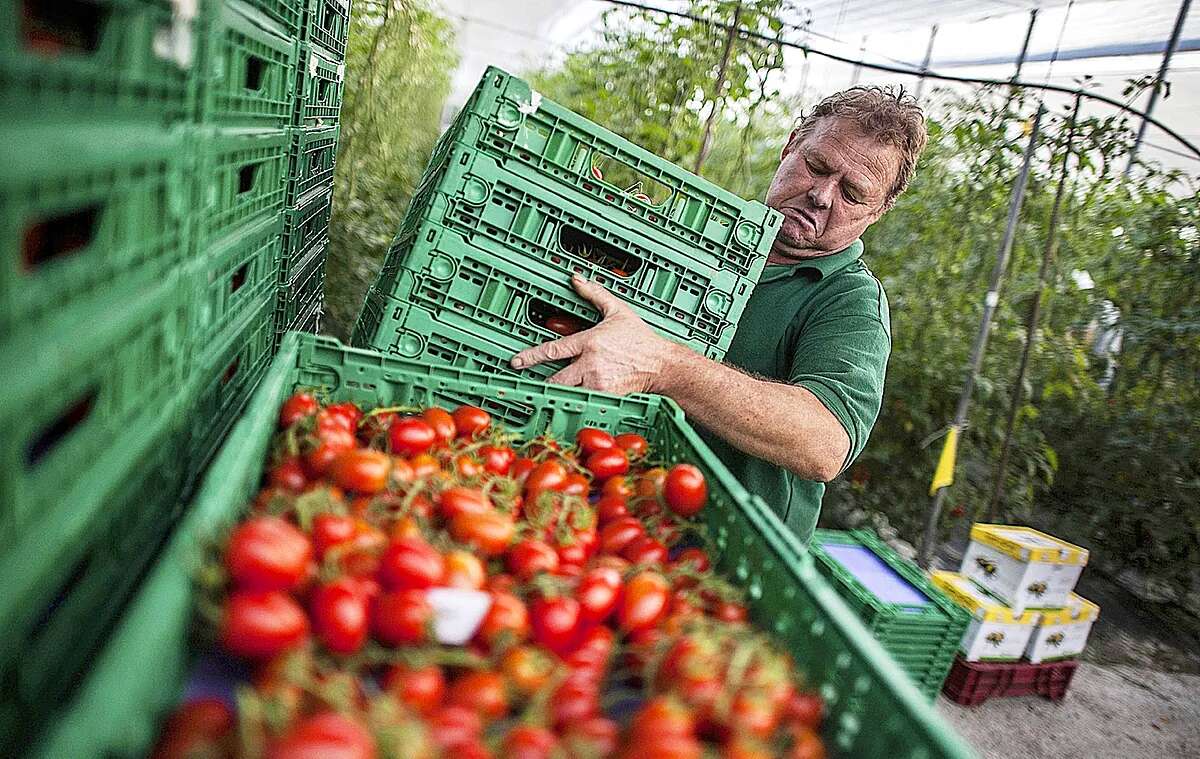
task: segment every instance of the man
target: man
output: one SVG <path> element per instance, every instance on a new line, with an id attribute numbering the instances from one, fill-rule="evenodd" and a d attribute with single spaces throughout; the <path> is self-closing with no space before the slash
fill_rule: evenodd
<path id="1" fill-rule="evenodd" d="M 659 336 L 603 286 L 575 277 L 574 288 L 598 308 L 603 320 L 591 329 L 523 351 L 512 358 L 514 368 L 573 358 L 551 381 L 617 393 L 654 392 L 674 398 L 692 420 L 708 430 L 712 447 L 749 491 L 761 495 L 805 544 L 815 528 L 826 483 L 842 472 L 863 449 L 880 408 L 890 343 L 889 309 L 882 286 L 862 262 L 861 234 L 891 208 L 910 180 L 927 139 L 922 111 L 910 97 L 886 89 L 858 87 L 825 98 L 791 133 L 765 201 L 785 216 L 764 272 L 748 304 L 723 365 Z"/>

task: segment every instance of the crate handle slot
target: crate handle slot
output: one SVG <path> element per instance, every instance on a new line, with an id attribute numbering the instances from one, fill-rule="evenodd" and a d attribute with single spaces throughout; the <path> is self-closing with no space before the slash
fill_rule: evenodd
<path id="1" fill-rule="evenodd" d="M 26 49 L 49 57 L 55 57 L 63 53 L 92 53 L 98 50 L 110 8 L 81 0 L 22 0 L 20 13 L 22 38 Z"/>
<path id="2" fill-rule="evenodd" d="M 559 245 L 563 252 L 580 258 L 620 278 L 629 278 L 640 269 L 642 263 L 640 259 L 585 231 L 565 224 L 559 228 Z"/>
<path id="3" fill-rule="evenodd" d="M 266 61 L 259 57 L 254 55 L 249 55 L 246 59 L 244 82 L 244 89 L 256 92 L 262 89 L 265 84 L 267 65 Z"/>
<path id="4" fill-rule="evenodd" d="M 241 356 L 237 356 L 226 368 L 221 378 L 221 384 L 224 386 L 228 385 L 237 375 L 240 367 Z"/>
<path id="5" fill-rule="evenodd" d="M 527 311 L 527 317 L 531 323 L 542 328 L 563 336 L 569 335 L 595 326 L 595 322 L 581 318 L 544 300 L 534 298 L 529 300 Z"/>
<path id="6" fill-rule="evenodd" d="M 245 263 L 236 270 L 230 279 L 230 292 L 233 293 L 238 291 L 245 283 L 247 279 L 250 262 Z"/>
<path id="7" fill-rule="evenodd" d="M 612 202 L 621 202 L 628 198 L 655 208 L 661 206 L 671 199 L 673 192 L 672 188 L 638 171 L 633 167 L 616 158 L 600 154 L 593 154 L 590 169 L 591 177 L 612 191 L 605 198 Z"/>
<path id="8" fill-rule="evenodd" d="M 33 468 L 48 456 L 77 428 L 88 419 L 94 409 L 98 394 L 95 388 L 89 390 L 78 400 L 42 429 L 26 447 L 25 458 L 26 468 Z"/>
<path id="9" fill-rule="evenodd" d="M 26 272 L 31 272 L 52 260 L 86 249 L 94 238 L 100 216 L 101 206 L 95 205 L 34 222 L 25 229 L 22 242 L 22 257 L 23 267 Z"/>
<path id="10" fill-rule="evenodd" d="M 238 194 L 244 194 L 252 191 L 256 185 L 259 172 L 264 162 L 259 162 L 242 166 L 238 171 Z"/>

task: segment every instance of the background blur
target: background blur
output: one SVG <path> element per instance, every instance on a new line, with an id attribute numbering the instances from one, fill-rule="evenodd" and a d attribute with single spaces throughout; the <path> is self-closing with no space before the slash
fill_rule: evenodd
<path id="1" fill-rule="evenodd" d="M 892 306 L 894 344 L 883 411 L 865 455 L 826 497 L 826 520 L 845 525 L 869 523 L 900 547 L 917 545 L 928 508 L 930 479 L 960 392 L 1038 92 L 998 86 L 948 85 L 911 75 L 883 73 L 754 39 L 730 38 L 723 28 L 588 0 L 481 2 L 466 0 L 354 0 L 330 247 L 325 330 L 346 338 L 435 140 L 489 63 L 532 78 L 543 94 L 744 196 L 762 198 L 790 126 L 807 105 L 850 84 L 898 83 L 920 94 L 930 118 L 931 142 L 908 194 L 867 234 L 867 262 L 885 284 Z M 1050 96 L 995 324 L 959 453 L 958 472 L 939 525 L 942 537 L 962 533 L 975 517 L 1031 524 L 1092 549 L 1092 564 L 1143 598 L 1200 613 L 1200 204 L 1195 191 L 1200 162 L 1163 132 L 1150 126 L 1128 177 L 1123 177 L 1140 121 L 1110 106 L 1084 100 L 1072 151 L 1066 146 L 1070 95 Z M 1083 87 L 1144 108 L 1180 6 L 1173 2 L 876 1 L 796 2 L 664 2 L 660 6 L 750 28 L 848 58 L 961 76 L 1008 79 L 1031 26 L 1021 80 Z M 1200 17 L 1191 14 L 1154 114 L 1188 139 L 1200 142 Z M 1067 192 L 1025 379 L 1017 378 L 1056 186 L 1066 156 Z M 729 43 L 728 86 L 718 92 L 718 69 Z M 702 135 L 711 120 L 711 145 L 701 160 Z M 1007 466 L 998 466 L 1006 436 L 1011 440 Z"/>

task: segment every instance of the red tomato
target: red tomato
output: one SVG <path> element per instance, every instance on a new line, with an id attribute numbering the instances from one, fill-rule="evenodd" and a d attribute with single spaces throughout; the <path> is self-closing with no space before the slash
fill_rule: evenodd
<path id="1" fill-rule="evenodd" d="M 515 645 L 508 649 L 501 661 L 501 668 L 509 685 L 520 694 L 528 697 L 537 693 L 548 683 L 556 668 L 556 662 L 552 656 L 539 647 L 530 645 Z"/>
<path id="2" fill-rule="evenodd" d="M 615 436 L 615 445 L 626 453 L 629 458 L 637 458 L 645 455 L 648 451 L 649 447 L 648 443 L 644 437 L 635 433 L 626 433 Z"/>
<path id="3" fill-rule="evenodd" d="M 366 641 L 368 629 L 368 599 L 361 585 L 350 578 L 343 578 L 320 586 L 313 592 L 311 603 L 311 615 L 314 632 L 323 645 L 332 652 L 340 654 L 351 654 L 357 652 Z"/>
<path id="4" fill-rule="evenodd" d="M 284 459 L 269 472 L 268 479 L 268 484 L 274 487 L 294 493 L 302 492 L 308 483 L 300 458 L 293 456 Z"/>
<path id="5" fill-rule="evenodd" d="M 747 691 L 740 691 L 734 697 L 729 716 L 730 726 L 763 739 L 769 738 L 774 732 L 779 722 L 779 712 L 765 695 L 752 693 Z"/>
<path id="6" fill-rule="evenodd" d="M 576 434 L 575 441 L 582 453 L 589 455 L 599 451 L 613 449 L 616 443 L 613 436 L 606 431 L 593 427 L 583 427 Z"/>
<path id="7" fill-rule="evenodd" d="M 278 422 L 279 429 L 285 428 L 302 419 L 317 413 L 319 405 L 316 399 L 313 395 L 301 392 L 295 394 L 286 400 L 280 410 Z"/>
<path id="8" fill-rule="evenodd" d="M 639 476 L 635 484 L 635 494 L 644 498 L 655 498 L 661 493 L 665 480 L 668 471 L 660 467 L 655 467 L 644 472 Z"/>
<path id="9" fill-rule="evenodd" d="M 409 462 L 415 479 L 419 479 L 431 476 L 441 471 L 441 466 L 436 458 L 428 454 L 423 453 L 413 457 Z"/>
<path id="10" fill-rule="evenodd" d="M 378 756 L 375 741 L 371 734 L 356 721 L 342 714 L 330 711 L 311 716 L 288 729 L 280 739 L 271 742 L 266 753 L 266 759 L 374 759 Z"/>
<path id="11" fill-rule="evenodd" d="M 445 559 L 440 553 L 421 538 L 401 538 L 390 543 L 381 560 L 379 570 L 380 579 L 386 587 L 393 590 L 416 589 L 424 589 L 440 584 L 446 573 Z"/>
<path id="12" fill-rule="evenodd" d="M 486 556 L 497 556 L 503 553 L 515 534 L 516 530 L 512 517 L 496 511 L 481 514 L 464 513 L 454 518 L 450 524 L 450 532 L 454 539 L 473 547 Z"/>
<path id="13" fill-rule="evenodd" d="M 387 536 L 378 528 L 362 519 L 355 519 L 355 534 L 351 541 L 340 548 L 338 564 L 345 573 L 362 576 L 373 575 L 378 571 L 381 556 L 384 552 L 388 543 Z"/>
<path id="14" fill-rule="evenodd" d="M 603 497 L 618 497 L 625 501 L 635 495 L 635 491 L 628 477 L 614 477 L 604 482 L 601 489 Z"/>
<path id="15" fill-rule="evenodd" d="M 620 554 L 634 564 L 651 564 L 658 565 L 666 563 L 669 553 L 667 547 L 660 541 L 647 535 L 642 535 L 630 542 Z"/>
<path id="16" fill-rule="evenodd" d="M 530 473 L 525 482 L 525 493 L 531 498 L 538 493 L 545 490 L 558 491 L 566 484 L 567 474 L 562 464 L 553 460 L 547 460 L 538 464 Z"/>
<path id="17" fill-rule="evenodd" d="M 703 510 L 707 497 L 707 485 L 703 473 L 692 464 L 676 464 L 668 473 L 663 485 L 663 497 L 669 509 L 680 516 L 691 517 Z"/>
<path id="18" fill-rule="evenodd" d="M 509 549 L 506 555 L 506 565 L 509 571 L 520 580 L 528 581 L 541 572 L 554 573 L 559 567 L 559 557 L 554 548 L 542 541 L 534 539 L 526 539 L 516 544 Z"/>
<path id="19" fill-rule="evenodd" d="M 612 554 L 621 554 L 627 546 L 636 539 L 645 535 L 645 529 L 641 521 L 634 517 L 622 517 L 606 524 L 600 532 L 599 539 L 601 552 Z"/>
<path id="20" fill-rule="evenodd" d="M 558 750 L 558 741 L 554 734 L 544 728 L 528 725 L 519 725 L 511 730 L 504 738 L 501 753 L 507 759 L 548 759 Z"/>
<path id="21" fill-rule="evenodd" d="M 745 622 L 748 618 L 748 610 L 744 605 L 729 601 L 718 601 L 712 609 L 711 614 L 715 618 L 725 622 L 736 623 L 740 623 Z"/>
<path id="22" fill-rule="evenodd" d="M 629 515 L 626 498 L 614 495 L 603 495 L 595 505 L 598 521 L 603 525 Z"/>
<path id="23" fill-rule="evenodd" d="M 571 335 L 580 331 L 584 328 L 582 322 L 574 317 L 569 315 L 560 315 L 556 314 L 547 318 L 545 322 L 545 327 L 549 330 L 560 335 L 565 336 Z"/>
<path id="24" fill-rule="evenodd" d="M 318 414 L 317 446 L 306 454 L 304 462 L 307 473 L 313 478 L 323 477 L 341 453 L 355 449 L 357 442 L 354 433 L 345 427 L 344 417 L 332 417 L 322 422 L 322 414 Z"/>
<path id="25" fill-rule="evenodd" d="M 342 403 L 332 404 L 325 408 L 325 412 L 331 416 L 340 417 L 344 422 L 345 428 L 353 432 L 357 430 L 359 424 L 363 417 L 362 411 L 352 402 L 340 402 Z"/>
<path id="26" fill-rule="evenodd" d="M 454 439 L 457 433 L 457 429 L 453 418 L 450 413 L 439 407 L 431 407 L 426 409 L 421 414 L 421 418 L 435 431 L 435 442 L 439 444 L 447 443 Z"/>
<path id="27" fill-rule="evenodd" d="M 559 546 L 556 551 L 557 557 L 556 568 L 561 571 L 565 566 L 582 567 L 587 560 L 588 554 L 586 548 L 582 542 L 576 540 L 570 543 Z"/>
<path id="28" fill-rule="evenodd" d="M 460 477 L 466 479 L 474 478 L 480 476 L 484 471 L 483 464 L 474 457 L 468 454 L 463 454 L 456 457 L 454 461 L 454 471 Z"/>
<path id="29" fill-rule="evenodd" d="M 585 756 L 606 757 L 612 755 L 616 752 L 619 736 L 619 727 L 617 723 L 604 717 L 596 716 L 573 724 L 568 727 L 563 738 L 568 756 Z"/>
<path id="30" fill-rule="evenodd" d="M 433 612 L 425 597 L 425 590 L 401 590 L 381 594 L 375 600 L 371 615 L 372 628 L 376 638 L 384 644 L 394 646 L 419 643 L 425 640 L 433 619 Z"/>
<path id="31" fill-rule="evenodd" d="M 822 698 L 818 695 L 813 693 L 793 692 L 784 706 L 785 716 L 788 720 L 796 722 L 813 730 L 819 729 L 824 717 L 824 704 Z"/>
<path id="32" fill-rule="evenodd" d="M 630 730 L 633 739 L 652 739 L 656 737 L 692 737 L 696 726 L 694 718 L 687 708 L 677 700 L 668 696 L 659 695 L 652 698 L 636 713 L 631 723 Z"/>
<path id="33" fill-rule="evenodd" d="M 794 731 L 794 741 L 791 747 L 784 759 L 825 759 L 826 752 L 822 741 L 813 730 L 801 728 Z"/>
<path id="34" fill-rule="evenodd" d="M 530 473 L 537 467 L 537 463 L 532 459 L 523 457 L 519 457 L 513 462 L 508 475 L 524 486 Z"/>
<path id="35" fill-rule="evenodd" d="M 475 710 L 487 723 L 502 717 L 508 712 L 508 702 L 503 677 L 497 672 L 486 670 L 473 670 L 464 673 L 451 683 L 446 696 L 447 705 L 464 707 Z"/>
<path id="36" fill-rule="evenodd" d="M 513 449 L 506 446 L 501 447 L 488 445 L 479 450 L 479 455 L 482 459 L 484 469 L 490 473 L 498 475 L 507 475 L 517 459 L 516 453 Z"/>
<path id="37" fill-rule="evenodd" d="M 437 434 L 434 428 L 426 421 L 418 417 L 404 417 L 394 422 L 389 429 L 389 438 L 390 450 L 394 453 L 410 457 L 424 453 L 430 449 L 437 440 Z"/>
<path id="38" fill-rule="evenodd" d="M 551 723 L 560 730 L 586 719 L 597 716 L 601 710 L 596 683 L 577 679 L 568 679 L 559 686 L 550 697 L 549 707 Z"/>
<path id="39" fill-rule="evenodd" d="M 630 632 L 654 626 L 663 618 L 667 609 L 670 589 L 669 584 L 661 574 L 651 570 L 643 570 L 629 579 L 626 583 L 623 596 L 617 611 L 617 617 L 621 629 L 626 632 Z"/>
<path id="40" fill-rule="evenodd" d="M 439 512 L 443 519 L 452 520 L 462 514 L 480 514 L 493 511 L 494 507 L 483 492 L 474 488 L 455 486 L 443 491 L 438 497 Z"/>
<path id="41" fill-rule="evenodd" d="M 363 449 L 352 449 L 341 454 L 335 459 L 329 471 L 331 479 L 340 487 L 349 492 L 371 495 L 382 492 L 387 489 L 392 460 L 388 454 L 378 451 Z"/>
<path id="42" fill-rule="evenodd" d="M 540 597 L 534 601 L 530 610 L 531 625 L 535 642 L 560 655 L 572 649 L 578 640 L 581 609 L 578 601 L 568 596 Z"/>
<path id="43" fill-rule="evenodd" d="M 629 469 L 629 461 L 624 452 L 615 448 L 598 451 L 589 455 L 586 461 L 586 467 L 597 481 L 602 481 L 626 474 Z"/>
<path id="44" fill-rule="evenodd" d="M 582 619 L 587 623 L 599 623 L 605 621 L 615 609 L 618 602 L 621 588 L 621 576 L 616 570 L 608 567 L 598 567 L 588 571 L 582 576 L 575 592 L 575 596 L 580 606 Z"/>
<path id="45" fill-rule="evenodd" d="M 486 582 L 486 571 L 480 559 L 467 551 L 455 549 L 447 552 L 445 556 L 445 575 L 442 583 L 447 587 L 453 587 L 477 590 L 482 589 Z"/>
<path id="46" fill-rule="evenodd" d="M 354 518 L 324 511 L 313 518 L 311 535 L 318 560 L 323 559 L 327 551 L 332 547 L 350 542 L 357 534 L 357 523 Z"/>
<path id="47" fill-rule="evenodd" d="M 235 714 L 225 702 L 216 698 L 204 698 L 187 702 L 177 707 L 168 719 L 150 759 L 185 759 L 189 757 L 224 757 L 232 755 L 232 738 L 236 723 Z"/>
<path id="48" fill-rule="evenodd" d="M 300 605 L 288 594 L 277 591 L 234 591 L 225 602 L 220 636 L 223 647 L 234 654 L 245 658 L 263 660 L 301 645 L 308 636 L 308 619 Z"/>
<path id="49" fill-rule="evenodd" d="M 428 714 L 441 705 L 446 688 L 445 677 L 442 668 L 436 664 L 414 668 L 399 664 L 390 666 L 384 676 L 384 689 L 406 706 L 420 714 Z"/>
<path id="50" fill-rule="evenodd" d="M 525 603 L 511 592 L 496 589 L 492 594 L 492 603 L 477 632 L 477 637 L 489 646 L 495 645 L 502 636 L 510 638 L 514 642 L 521 642 L 529 636 L 530 630 L 529 613 Z"/>
<path id="51" fill-rule="evenodd" d="M 464 405 L 457 408 L 452 414 L 457 430 L 458 437 L 475 437 L 483 433 L 491 425 L 491 415 L 476 406 Z"/>
<path id="52" fill-rule="evenodd" d="M 682 549 L 673 562 L 677 566 L 683 567 L 687 566 L 696 571 L 705 572 L 710 569 L 711 562 L 706 552 L 702 549 L 694 547 Z"/>
<path id="53" fill-rule="evenodd" d="M 591 484 L 586 477 L 578 473 L 571 473 L 567 475 L 563 485 L 559 491 L 566 495 L 586 496 L 590 490 Z"/>
<path id="54" fill-rule="evenodd" d="M 242 523 L 232 532 L 225 556 L 225 564 L 236 586 L 248 590 L 286 590 L 298 587 L 306 580 L 313 555 L 312 545 L 305 534 L 283 519 L 271 516 L 259 516 Z"/>
<path id="55" fill-rule="evenodd" d="M 455 749 L 478 740 L 483 730 L 483 724 L 479 714 L 472 709 L 459 706 L 447 705 L 436 710 L 428 719 L 427 723 L 432 741 L 441 749 Z"/>

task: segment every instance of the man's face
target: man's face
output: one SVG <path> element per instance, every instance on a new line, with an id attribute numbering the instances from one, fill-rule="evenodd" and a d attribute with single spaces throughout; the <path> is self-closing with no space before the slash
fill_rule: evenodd
<path id="1" fill-rule="evenodd" d="M 779 263 L 841 250 L 855 240 L 882 215 L 889 190 L 898 174 L 901 158 L 898 148 L 879 142 L 851 121 L 834 117 L 820 119 L 807 136 L 801 137 L 793 130 L 766 197 L 766 205 L 781 212 L 784 220 L 773 247 L 771 260 Z"/>

